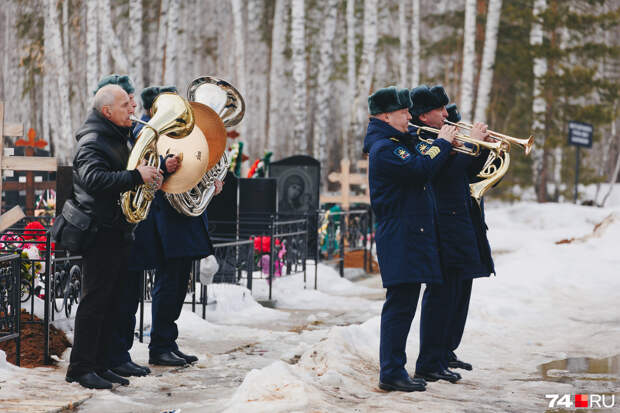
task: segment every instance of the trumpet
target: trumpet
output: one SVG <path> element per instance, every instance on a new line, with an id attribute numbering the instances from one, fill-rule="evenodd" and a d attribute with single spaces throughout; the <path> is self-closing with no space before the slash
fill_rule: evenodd
<path id="1" fill-rule="evenodd" d="M 499 133 L 494 131 L 488 130 L 489 135 L 493 138 L 499 141 L 505 142 L 509 144 L 515 144 L 523 149 L 526 156 L 530 154 L 534 141 L 533 135 L 526 139 L 517 138 L 507 135 Z M 450 125 L 469 130 L 472 130 L 473 125 L 469 123 L 461 121 L 457 123 L 452 122 L 445 120 L 444 122 Z"/>
<path id="2" fill-rule="evenodd" d="M 471 137 L 472 136 L 457 133 L 455 137 L 456 140 L 462 143 L 471 145 L 472 146 L 462 145 L 464 146 L 453 147 L 453 150 L 471 156 L 478 156 L 482 149 L 488 149 L 491 151 L 497 151 L 506 150 L 509 145 L 506 141 L 491 142 L 481 141 Z M 419 136 L 419 131 L 425 131 L 437 134 L 441 131 L 435 128 L 425 126 L 421 126 L 411 123 L 408 124 L 418 129 L 418 134 Z M 431 144 L 433 144 L 434 139 L 426 139 L 418 136 L 421 141 Z"/>

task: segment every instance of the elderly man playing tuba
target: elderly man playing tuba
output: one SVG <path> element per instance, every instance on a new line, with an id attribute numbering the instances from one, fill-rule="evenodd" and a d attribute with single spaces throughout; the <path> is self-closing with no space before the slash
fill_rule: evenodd
<path id="1" fill-rule="evenodd" d="M 134 110 L 127 92 L 120 86 L 111 84 L 101 87 L 95 94 L 92 110 L 76 134 L 77 146 L 73 163 L 73 195 L 63 209 L 62 215 L 69 223 L 73 220 L 78 226 L 67 226 L 56 236 L 62 245 L 77 234 L 74 230 L 88 226 L 88 231 L 79 248 L 84 258 L 85 269 L 83 277 L 82 293 L 75 320 L 74 341 L 66 377 L 67 382 L 77 382 L 86 388 L 105 389 L 112 388 L 112 383 L 129 384 L 127 380 L 110 371 L 109 352 L 111 333 L 115 325 L 122 316 L 119 311 L 118 299 L 120 291 L 126 287 L 125 281 L 128 259 L 133 237 L 133 226 L 126 222 L 118 202 L 119 194 L 142 184 L 160 185 L 162 177 L 156 168 L 142 165 L 131 171 L 126 170 L 129 153 L 127 144 L 132 124 L 130 117 Z"/>

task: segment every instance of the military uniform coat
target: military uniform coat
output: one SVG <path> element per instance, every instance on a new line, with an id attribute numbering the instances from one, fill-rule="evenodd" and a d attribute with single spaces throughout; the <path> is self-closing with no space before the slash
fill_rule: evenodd
<path id="1" fill-rule="evenodd" d="M 490 247 L 486 234 L 487 227 L 484 221 L 483 203 L 479 206 L 470 194 L 470 183 L 477 181 L 476 175 L 480 172 L 488 156 L 488 150 L 483 150 L 477 158 L 457 152 L 452 152 L 443 166 L 432 179 L 439 215 L 438 221 L 439 241 L 442 262 L 451 274 L 455 274 L 462 279 L 468 279 L 489 276 L 494 270 Z M 422 131 L 422 136 L 431 137 L 435 135 L 426 135 Z"/>
<path id="2" fill-rule="evenodd" d="M 369 154 L 369 179 L 371 203 L 377 222 L 375 237 L 379 264 L 384 288 L 401 284 L 442 282 L 442 275 L 436 230 L 437 213 L 431 180 L 448 157 L 451 146 L 446 140 L 438 139 L 431 145 L 415 141 L 409 133 L 402 133 L 377 118 L 371 118 L 364 143 L 364 152 Z"/>

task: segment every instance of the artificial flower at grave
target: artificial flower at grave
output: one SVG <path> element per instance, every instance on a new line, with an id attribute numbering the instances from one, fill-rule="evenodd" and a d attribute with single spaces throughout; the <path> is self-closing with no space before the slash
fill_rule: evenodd
<path id="1" fill-rule="evenodd" d="M 55 217 L 56 197 L 56 192 L 53 190 L 46 190 L 45 194 L 39 195 L 36 203 L 34 212 L 36 217 L 42 216 Z"/>
<path id="2" fill-rule="evenodd" d="M 270 159 L 274 152 L 266 151 L 264 157 L 260 159 L 255 160 L 250 169 L 247 176 L 248 178 L 252 178 L 265 177 L 269 168 Z"/>
<path id="3" fill-rule="evenodd" d="M 246 155 L 243 154 L 243 142 L 234 142 L 229 149 L 229 157 L 230 163 L 229 170 L 234 173 L 237 177 L 241 177 L 241 166 L 243 162 L 249 159 Z"/>

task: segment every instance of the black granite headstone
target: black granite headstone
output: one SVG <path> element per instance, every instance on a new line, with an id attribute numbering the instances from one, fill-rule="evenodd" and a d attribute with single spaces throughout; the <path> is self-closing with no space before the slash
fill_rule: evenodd
<path id="1" fill-rule="evenodd" d="M 316 250 L 317 230 L 317 213 L 319 206 L 320 162 L 314 158 L 308 156 L 296 155 L 271 163 L 268 176 L 278 179 L 278 214 L 280 220 L 305 218 L 309 218 L 308 233 L 308 255 L 313 257 Z"/>
<path id="2" fill-rule="evenodd" d="M 207 208 L 207 215 L 209 223 L 209 233 L 212 238 L 216 238 L 220 237 L 227 238 L 235 238 L 236 234 L 236 223 L 238 211 L 238 197 L 239 179 L 233 173 L 228 172 L 224 180 L 224 184 L 221 193 L 213 197 Z"/>

